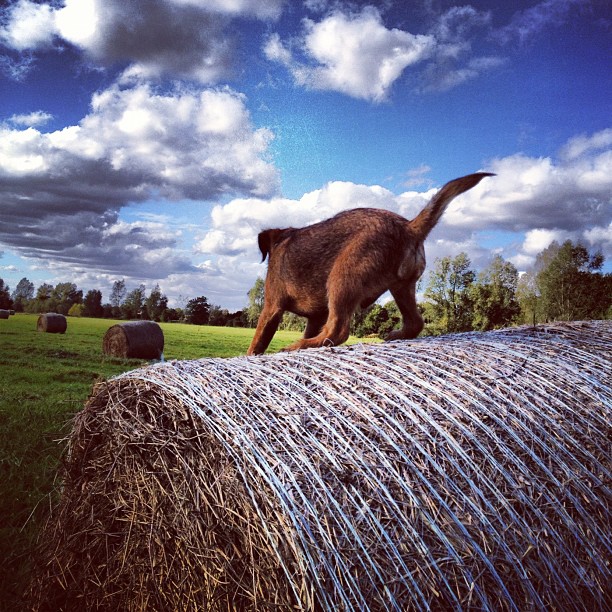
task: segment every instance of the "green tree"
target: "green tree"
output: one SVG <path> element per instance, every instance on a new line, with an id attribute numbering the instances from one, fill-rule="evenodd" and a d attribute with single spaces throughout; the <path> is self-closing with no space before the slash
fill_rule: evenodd
<path id="1" fill-rule="evenodd" d="M 110 296 L 110 302 L 112 309 L 112 316 L 119 318 L 121 315 L 121 306 L 125 298 L 127 291 L 124 278 L 114 282 L 112 288 Z"/>
<path id="2" fill-rule="evenodd" d="M 67 314 L 72 317 L 79 317 L 83 316 L 84 306 L 81 302 L 81 304 L 75 303 L 70 308 Z"/>
<path id="3" fill-rule="evenodd" d="M 265 285 L 264 280 L 260 277 L 258 277 L 255 282 L 254 286 L 249 290 L 248 295 L 249 302 L 246 309 L 246 313 L 248 324 L 252 327 L 256 326 L 264 304 L 264 291 Z"/>
<path id="4" fill-rule="evenodd" d="M 229 317 L 229 313 L 227 309 L 223 309 L 217 305 L 211 305 L 209 309 L 209 319 L 208 324 L 212 326 L 225 326 Z"/>
<path id="5" fill-rule="evenodd" d="M 294 313 L 289 312 L 285 312 L 282 319 L 280 324 L 279 329 L 284 330 L 293 331 L 297 331 L 304 332 L 306 325 L 306 319 Z"/>
<path id="6" fill-rule="evenodd" d="M 37 288 L 35 298 L 31 300 L 27 303 L 25 308 L 27 312 L 38 313 L 51 311 L 51 297 L 53 290 L 53 286 L 48 283 L 43 283 Z"/>
<path id="7" fill-rule="evenodd" d="M 376 335 L 382 338 L 386 337 L 389 332 L 396 328 L 401 319 L 401 315 L 395 302 L 392 301 L 384 305 L 376 303 L 364 311 L 365 315 L 362 319 L 360 323 L 355 326 L 355 334 L 360 337 Z"/>
<path id="8" fill-rule="evenodd" d="M 182 309 L 178 308 L 179 309 L 171 308 L 166 308 L 163 313 L 162 317 L 162 321 L 166 322 L 173 321 L 180 321 L 183 317 L 183 313 Z"/>
<path id="9" fill-rule="evenodd" d="M 102 305 L 102 294 L 100 290 L 92 289 L 86 293 L 83 303 L 83 316 L 88 317 L 102 317 L 104 314 L 104 309 Z"/>
<path id="10" fill-rule="evenodd" d="M 24 277 L 18 283 L 11 297 L 12 297 L 14 303 L 14 307 L 17 312 L 24 312 L 29 301 L 33 299 L 35 288 L 33 283 Z"/>
<path id="11" fill-rule="evenodd" d="M 13 305 L 13 301 L 11 298 L 10 289 L 8 285 L 9 284 L 5 284 L 4 280 L 0 278 L 0 309 L 12 309 Z"/>
<path id="12" fill-rule="evenodd" d="M 83 295 L 82 290 L 78 290 L 76 284 L 67 282 L 57 284 L 51 293 L 49 307 L 54 311 L 64 315 L 67 315 L 72 305 L 82 303 Z"/>
<path id="13" fill-rule="evenodd" d="M 137 319 L 142 318 L 142 314 L 145 297 L 145 286 L 142 284 L 127 294 L 121 306 L 121 314 L 123 319 Z"/>
<path id="14" fill-rule="evenodd" d="M 233 327 L 248 327 L 248 322 L 246 313 L 242 310 L 233 313 L 229 313 L 226 323 L 226 326 Z"/>
<path id="15" fill-rule="evenodd" d="M 475 278 L 475 273 L 470 269 L 471 263 L 466 253 L 461 253 L 454 258 L 446 257 L 436 259 L 434 269 L 430 273 L 427 286 L 424 295 L 427 301 L 424 305 L 424 313 L 429 333 L 437 334 L 441 333 L 462 332 L 472 330 L 473 308 L 473 301 L 470 290 Z"/>
<path id="16" fill-rule="evenodd" d="M 200 296 L 189 301 L 185 308 L 185 318 L 188 323 L 199 325 L 203 325 L 207 324 L 209 320 L 210 308 L 207 298 L 203 296 Z"/>
<path id="17" fill-rule="evenodd" d="M 163 319 L 163 315 L 168 305 L 168 301 L 167 296 L 163 295 L 158 284 L 152 289 L 152 290 L 149 296 L 146 300 L 144 306 L 147 310 L 148 316 L 151 320 L 160 321 Z"/>
<path id="18" fill-rule="evenodd" d="M 489 266 L 478 275 L 478 280 L 471 286 L 471 293 L 473 301 L 474 316 L 473 323 L 474 329 L 483 331 L 502 327 L 514 322 L 520 313 L 520 307 L 516 297 L 518 281 L 518 271 L 513 264 L 504 260 L 500 255 L 496 255 Z"/>
<path id="19" fill-rule="evenodd" d="M 610 274 L 603 275 L 600 271 L 605 260 L 601 253 L 591 254 L 583 244 L 575 244 L 569 240 L 560 245 L 555 241 L 539 255 L 536 261 L 536 283 L 542 304 L 541 308 L 545 320 L 574 320 L 604 318 L 612 303 L 612 278 Z"/>
<path id="20" fill-rule="evenodd" d="M 538 288 L 536 282 L 536 275 L 534 270 L 529 270 L 522 275 L 519 279 L 517 285 L 516 297 L 520 307 L 520 314 L 519 321 L 523 323 L 535 325 L 538 321 L 543 320 L 541 309 L 541 302 Z"/>

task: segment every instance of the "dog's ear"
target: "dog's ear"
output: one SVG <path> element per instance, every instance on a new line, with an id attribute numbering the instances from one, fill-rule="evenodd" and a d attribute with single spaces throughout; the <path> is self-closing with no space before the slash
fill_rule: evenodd
<path id="1" fill-rule="evenodd" d="M 291 228 L 265 230 L 259 233 L 258 238 L 258 242 L 259 248 L 262 254 L 262 263 L 269 254 L 271 254 L 273 247 L 280 243 L 282 241 L 290 237 L 296 230 L 290 227 Z"/>
<path id="2" fill-rule="evenodd" d="M 269 253 L 271 253 L 273 245 L 278 241 L 279 235 L 284 231 L 280 229 L 270 229 L 262 231 L 258 235 L 258 245 L 260 250 L 262 254 L 262 262 L 265 260 Z"/>

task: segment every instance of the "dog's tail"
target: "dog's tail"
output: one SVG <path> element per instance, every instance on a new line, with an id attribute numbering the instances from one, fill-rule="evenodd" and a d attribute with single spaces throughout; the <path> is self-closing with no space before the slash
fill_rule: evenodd
<path id="1" fill-rule="evenodd" d="M 460 178 L 455 179 L 445 184 L 418 215 L 414 219 L 409 222 L 411 228 L 416 233 L 420 240 L 424 240 L 440 219 L 447 206 L 455 197 L 477 185 L 484 178 L 495 174 L 482 172 L 468 175 Z"/>

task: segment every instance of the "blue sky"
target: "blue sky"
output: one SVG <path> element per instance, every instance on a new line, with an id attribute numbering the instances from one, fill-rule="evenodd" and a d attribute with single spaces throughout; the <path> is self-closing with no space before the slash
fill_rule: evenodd
<path id="1" fill-rule="evenodd" d="M 247 291 L 266 270 L 257 251 L 256 235 L 263 228 L 306 225 L 357 205 L 384 207 L 412 218 L 445 181 L 482 169 L 498 173 L 453 203 L 425 245 L 430 268 L 436 258 L 465 251 L 479 270 L 498 252 L 524 271 L 552 240 L 576 239 L 612 258 L 612 131 L 611 8 L 604 0 L 554 0 L 457 4 L 440 0 L 367 2 L 255 0 L 20 0 L 2 3 L 0 10 L 0 275 L 13 289 L 23 276 L 38 284 L 71 280 L 83 289 L 100 288 L 107 300 L 113 281 L 124 278 L 128 287 L 159 285 L 173 304 L 200 295 L 230 310 L 245 306 Z"/>

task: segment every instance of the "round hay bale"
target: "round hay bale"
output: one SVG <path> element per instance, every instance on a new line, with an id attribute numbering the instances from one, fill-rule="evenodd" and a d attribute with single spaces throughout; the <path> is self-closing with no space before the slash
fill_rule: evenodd
<path id="1" fill-rule="evenodd" d="M 37 322 L 37 329 L 39 332 L 56 333 L 65 333 L 67 328 L 67 320 L 65 316 L 57 313 L 47 313 L 39 316 Z"/>
<path id="2" fill-rule="evenodd" d="M 8 319 L 10 314 L 10 311 L 5 309 L 0 309 L 0 319 Z"/>
<path id="3" fill-rule="evenodd" d="M 114 325 L 108 329 L 103 339 L 103 350 L 104 354 L 116 357 L 127 358 L 154 359 L 160 359 L 162 355 L 164 346 L 164 338 L 162 328 L 154 321 L 133 321 Z"/>
<path id="4" fill-rule="evenodd" d="M 15 316 L 15 310 L 11 310 L 13 309 L 9 310 L 9 315 L 13 316 L 14 314 Z"/>
<path id="5" fill-rule="evenodd" d="M 287 353 L 260 357 L 171 362 L 138 369 L 97 385 L 91 398 L 75 421 L 66 457 L 61 498 L 42 537 L 41 563 L 32 589 L 34 610 L 456 610 L 610 610 L 612 605 L 611 493 L 612 321 L 564 325 Z"/>

